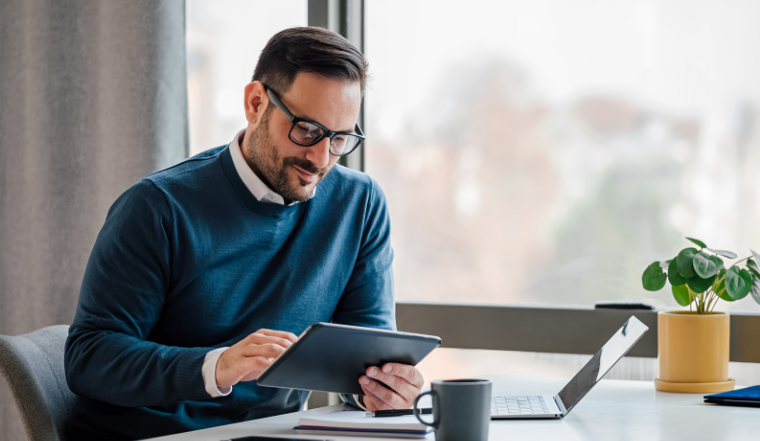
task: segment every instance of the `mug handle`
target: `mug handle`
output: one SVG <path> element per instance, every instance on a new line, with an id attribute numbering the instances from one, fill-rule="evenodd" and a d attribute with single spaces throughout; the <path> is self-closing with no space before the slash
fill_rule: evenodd
<path id="1" fill-rule="evenodd" d="M 424 425 L 434 427 L 432 428 L 437 428 L 439 422 L 436 416 L 436 411 L 433 412 L 434 418 L 432 423 L 428 423 L 424 421 L 420 418 L 420 411 L 418 407 L 418 403 L 421 398 L 426 395 L 430 395 L 433 399 L 433 408 L 437 407 L 438 399 L 438 395 L 435 390 L 430 390 L 417 396 L 415 400 L 412 408 L 414 416 Z"/>

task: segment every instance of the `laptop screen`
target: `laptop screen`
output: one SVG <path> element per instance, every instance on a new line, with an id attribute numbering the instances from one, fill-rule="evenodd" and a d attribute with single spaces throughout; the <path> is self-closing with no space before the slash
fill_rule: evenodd
<path id="1" fill-rule="evenodd" d="M 618 330 L 592 358 L 570 381 L 559 393 L 560 398 L 567 414 L 588 392 L 613 366 L 621 358 L 628 352 L 649 328 L 641 322 L 636 317 L 632 317 Z"/>

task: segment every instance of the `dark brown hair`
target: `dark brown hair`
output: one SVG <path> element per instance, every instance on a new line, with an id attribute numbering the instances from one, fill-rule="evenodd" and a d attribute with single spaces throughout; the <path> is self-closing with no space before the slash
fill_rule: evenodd
<path id="1" fill-rule="evenodd" d="M 279 94 L 285 94 L 294 81 L 297 74 L 301 72 L 310 72 L 332 79 L 351 81 L 359 81 L 363 93 L 366 79 L 367 63 L 360 51 L 344 37 L 321 27 L 296 27 L 281 31 L 273 36 L 262 51 L 254 72 L 252 81 L 261 81 Z"/>

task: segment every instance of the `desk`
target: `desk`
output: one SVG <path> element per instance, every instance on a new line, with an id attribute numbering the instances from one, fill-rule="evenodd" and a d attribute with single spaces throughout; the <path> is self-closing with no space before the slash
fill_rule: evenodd
<path id="1" fill-rule="evenodd" d="M 727 440 L 736 441 L 760 439 L 760 408 L 749 408 L 709 405 L 702 403 L 702 394 L 672 394 L 655 391 L 653 382 L 602 380 L 571 412 L 567 417 L 561 420 L 533 420 L 491 421 L 489 440 L 583 440 L 710 441 Z M 164 441 L 214 441 L 257 434 L 261 435 L 312 439 L 316 437 L 296 436 L 292 430 L 303 413 L 298 412 L 289 414 L 153 439 Z M 494 381 L 494 394 L 507 395 L 534 394 L 556 394 L 566 383 L 566 379 L 486 376 Z M 348 405 L 341 404 L 307 411 L 308 415 L 329 412 Z M 369 440 L 370 438 L 331 437 L 337 440 Z M 388 437 L 371 439 L 388 441 Z M 429 440 L 435 439 L 431 433 Z"/>

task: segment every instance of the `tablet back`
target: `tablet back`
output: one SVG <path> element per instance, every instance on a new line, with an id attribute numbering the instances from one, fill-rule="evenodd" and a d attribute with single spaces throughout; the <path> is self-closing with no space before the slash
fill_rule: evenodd
<path id="1" fill-rule="evenodd" d="M 259 376 L 257 385 L 265 386 L 363 395 L 358 379 L 369 366 L 380 366 L 388 362 L 416 365 L 427 355 L 441 343 L 440 337 L 326 323 L 319 323 L 309 327 L 296 342 Z"/>

